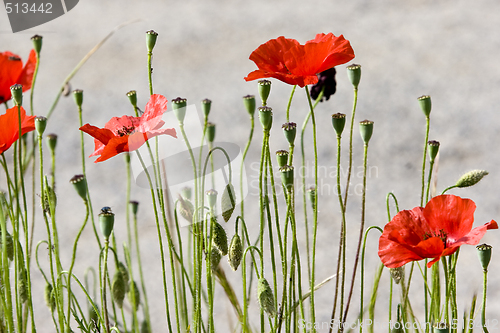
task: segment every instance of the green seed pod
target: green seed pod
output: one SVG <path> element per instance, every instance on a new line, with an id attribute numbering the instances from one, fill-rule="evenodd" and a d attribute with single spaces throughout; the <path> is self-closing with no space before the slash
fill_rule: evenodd
<path id="1" fill-rule="evenodd" d="M 243 101 L 246 109 L 251 118 L 253 118 L 255 113 L 256 107 L 255 96 L 253 95 L 247 95 L 243 97 Z"/>
<path id="2" fill-rule="evenodd" d="M 337 136 L 340 137 L 342 133 L 345 126 L 346 120 L 346 115 L 341 113 L 335 113 L 337 114 L 332 114 L 332 123 L 333 127 L 336 132 Z"/>
<path id="3" fill-rule="evenodd" d="M 211 105 L 212 101 L 208 99 L 203 99 L 201 103 L 202 110 L 205 118 L 208 118 L 209 114 L 211 110 Z"/>
<path id="4" fill-rule="evenodd" d="M 115 302 L 120 309 L 123 307 L 123 302 L 125 297 L 126 291 L 126 285 L 124 277 L 121 271 L 118 269 L 115 273 L 113 279 L 111 287 L 111 292 L 113 301 Z"/>
<path id="5" fill-rule="evenodd" d="M 491 259 L 492 250 L 492 246 L 491 246 L 487 244 L 483 244 L 476 246 L 476 247 L 480 262 L 482 266 L 484 271 L 487 271 L 488 266 Z"/>
<path id="6" fill-rule="evenodd" d="M 228 222 L 234 210 L 236 203 L 236 199 L 234 187 L 230 182 L 229 184 L 227 184 L 222 195 L 221 200 L 221 209 L 223 218 L 225 222 Z"/>
<path id="7" fill-rule="evenodd" d="M 130 302 L 134 311 L 138 311 L 137 310 L 140 304 L 140 292 L 136 282 L 132 280 L 131 279 L 129 290 L 127 295 Z M 134 298 L 135 300 L 135 307 L 134 304 Z"/>
<path id="8" fill-rule="evenodd" d="M 232 239 L 230 243 L 228 254 L 228 260 L 230 267 L 234 270 L 232 271 L 236 271 L 240 264 L 242 259 L 243 253 L 243 248 L 240 236 L 237 234 L 235 234 Z"/>
<path id="9" fill-rule="evenodd" d="M 82 107 L 83 101 L 83 90 L 79 89 L 77 89 L 73 91 L 73 94 L 76 105 L 80 108 Z"/>
<path id="10" fill-rule="evenodd" d="M 478 183 L 484 176 L 488 175 L 488 172 L 484 170 L 473 170 L 468 172 L 461 177 L 460 178 L 455 185 L 456 187 L 463 188 L 472 186 Z"/>
<path id="11" fill-rule="evenodd" d="M 258 108 L 259 110 L 259 119 L 264 130 L 268 131 L 271 129 L 272 125 L 273 117 L 272 108 L 264 106 Z"/>
<path id="12" fill-rule="evenodd" d="M 367 145 L 372 135 L 373 131 L 373 127 L 374 123 L 373 121 L 365 120 L 360 122 L 360 133 L 365 145 Z"/>
<path id="13" fill-rule="evenodd" d="M 129 206 L 131 210 L 133 215 L 137 215 L 139 204 L 139 202 L 137 201 L 132 201 L 134 200 L 130 201 L 129 202 Z"/>
<path id="14" fill-rule="evenodd" d="M 43 37 L 39 35 L 35 35 L 31 37 L 31 38 L 35 52 L 39 55 L 41 51 L 42 45 Z"/>
<path id="15" fill-rule="evenodd" d="M 53 313 L 56 307 L 55 293 L 54 293 L 52 285 L 49 283 L 47 283 L 44 290 L 44 296 L 45 302 L 47 306 L 51 311 Z"/>
<path id="16" fill-rule="evenodd" d="M 151 330 L 147 321 L 148 320 L 143 320 L 141 324 L 140 333 L 151 333 Z"/>
<path id="17" fill-rule="evenodd" d="M 425 116 L 428 117 L 430 116 L 432 105 L 431 101 L 431 97 L 427 95 L 423 95 L 423 96 L 418 97 L 418 101 L 421 108 Z"/>
<path id="18" fill-rule="evenodd" d="M 282 125 L 282 128 L 284 132 L 285 137 L 289 144 L 294 144 L 294 142 L 296 135 L 296 127 L 297 127 L 296 123 L 292 122 L 289 122 Z"/>
<path id="19" fill-rule="evenodd" d="M 222 256 L 220 252 L 217 248 L 213 247 L 211 248 L 210 257 L 210 263 L 212 271 L 216 271 L 221 260 Z"/>
<path id="20" fill-rule="evenodd" d="M 428 147 L 430 159 L 431 162 L 434 161 L 439 151 L 440 144 L 438 141 L 432 140 L 430 141 L 428 141 Z"/>
<path id="21" fill-rule="evenodd" d="M 206 130 L 207 140 L 209 143 L 213 143 L 215 138 L 216 130 L 216 125 L 213 123 L 209 122 L 208 121 Z"/>
<path id="22" fill-rule="evenodd" d="M 217 222 L 213 218 L 212 222 L 213 232 L 213 244 L 220 252 L 222 256 L 226 255 L 228 251 L 228 242 L 226 233 L 223 227 Z"/>
<path id="23" fill-rule="evenodd" d="M 132 91 L 127 92 L 127 94 L 126 94 L 129 99 L 130 102 L 135 109 L 137 106 L 137 92 L 134 90 L 130 90 Z"/>
<path id="24" fill-rule="evenodd" d="M 23 86 L 20 84 L 15 84 L 10 87 L 12 98 L 17 106 L 22 106 L 23 98 Z"/>
<path id="25" fill-rule="evenodd" d="M 267 105 L 267 100 L 269 96 L 271 88 L 271 81 L 267 80 L 261 80 L 259 81 L 258 82 L 258 89 L 259 93 L 262 103 L 263 107 Z"/>
<path id="26" fill-rule="evenodd" d="M 48 134 L 46 137 L 46 143 L 50 150 L 53 155 L 55 153 L 55 149 L 57 144 L 57 138 L 58 138 L 56 134 Z"/>
<path id="27" fill-rule="evenodd" d="M 207 191 L 206 190 L 206 195 L 209 207 L 212 209 L 214 209 L 215 205 L 216 205 L 218 192 L 216 190 L 212 189 L 211 189 Z"/>
<path id="28" fill-rule="evenodd" d="M 285 150 L 280 150 L 276 151 L 276 156 L 279 169 L 280 168 L 286 165 L 287 165 L 288 162 L 289 152 Z"/>
<path id="29" fill-rule="evenodd" d="M 284 187 L 288 190 L 289 190 L 293 187 L 294 181 L 294 167 L 292 166 L 285 165 L 279 169 L 282 182 Z"/>
<path id="30" fill-rule="evenodd" d="M 87 201 L 87 183 L 84 175 L 76 175 L 70 179 L 70 183 L 72 183 L 79 196 L 85 201 Z"/>
<path id="31" fill-rule="evenodd" d="M 404 267 L 399 267 L 395 268 L 391 268 L 390 270 L 390 274 L 392 278 L 396 284 L 399 284 L 402 279 L 404 279 Z"/>
<path id="32" fill-rule="evenodd" d="M 114 222 L 114 215 L 116 214 L 112 213 L 112 212 L 110 207 L 103 207 L 100 214 L 99 215 L 100 228 L 103 235 L 105 239 L 108 239 L 110 235 L 113 230 Z"/>
<path id="33" fill-rule="evenodd" d="M 156 43 L 158 33 L 153 30 L 150 30 L 146 32 L 146 40 L 147 48 L 148 52 L 152 52 Z"/>
<path id="34" fill-rule="evenodd" d="M 446 324 L 448 323 L 440 322 L 442 323 L 438 323 L 434 324 L 433 331 L 435 333 L 449 333 L 450 330 L 448 325 Z"/>
<path id="35" fill-rule="evenodd" d="M 264 311 L 271 317 L 275 317 L 276 311 L 274 300 L 273 292 L 269 284 L 265 278 L 260 278 L 258 281 L 257 293 L 259 303 L 263 311 Z"/>
<path id="36" fill-rule="evenodd" d="M 35 119 L 35 127 L 38 135 L 40 138 L 43 134 L 46 128 L 47 122 L 47 118 L 42 116 L 37 116 Z"/>
<path id="37" fill-rule="evenodd" d="M 175 115 L 179 123 L 183 123 L 185 118 L 187 103 L 187 99 L 179 97 L 177 98 L 172 100 L 172 108 Z"/>
<path id="38" fill-rule="evenodd" d="M 347 72 L 349 79 L 354 87 L 356 89 L 357 89 L 360 81 L 361 75 L 361 65 L 356 64 L 352 64 L 352 65 L 347 66 Z"/>

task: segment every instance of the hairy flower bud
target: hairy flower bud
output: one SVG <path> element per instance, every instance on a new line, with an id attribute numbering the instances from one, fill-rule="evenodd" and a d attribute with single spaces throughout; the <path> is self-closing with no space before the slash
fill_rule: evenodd
<path id="1" fill-rule="evenodd" d="M 236 271 L 240 264 L 242 259 L 243 252 L 243 248 L 241 239 L 239 235 L 235 234 L 231 240 L 228 252 L 228 260 L 230 267 L 234 270 L 232 271 Z"/>
<path id="2" fill-rule="evenodd" d="M 213 239 L 213 244 L 220 252 L 222 256 L 225 256 L 228 252 L 228 244 L 227 235 L 224 228 L 217 222 L 214 219 L 212 222 L 213 232 L 212 241 Z"/>
<path id="3" fill-rule="evenodd" d="M 261 307 L 270 317 L 275 317 L 276 311 L 274 300 L 273 292 L 269 284 L 265 278 L 260 278 L 258 281 L 257 293 L 259 303 Z"/>
<path id="4" fill-rule="evenodd" d="M 455 185 L 455 186 L 460 188 L 469 187 L 474 185 L 480 181 L 484 176 L 488 175 L 488 172 L 484 170 L 473 170 L 468 172 L 461 177 L 460 178 Z"/>
<path id="5" fill-rule="evenodd" d="M 140 292 L 137 283 L 133 280 L 131 280 L 129 286 L 129 290 L 127 294 L 129 301 L 132 305 L 134 311 L 137 311 L 138 307 L 140 304 Z"/>
<path id="6" fill-rule="evenodd" d="M 114 275 L 111 287 L 111 292 L 113 301 L 115 302 L 120 309 L 123 307 L 123 302 L 125 297 L 126 291 L 126 285 L 123 274 L 121 270 L 117 270 Z"/>

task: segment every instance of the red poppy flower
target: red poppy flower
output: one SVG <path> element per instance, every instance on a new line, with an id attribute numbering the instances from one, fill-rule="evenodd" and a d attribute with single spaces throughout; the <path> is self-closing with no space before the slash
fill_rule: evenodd
<path id="1" fill-rule="evenodd" d="M 4 153 L 5 151 L 9 149 L 14 142 L 19 139 L 19 125 L 18 108 L 16 105 L 15 107 L 8 109 L 4 115 L 0 115 L 0 154 Z M 34 120 L 37 117 L 33 116 L 26 116 L 26 112 L 22 106 L 21 109 L 21 136 L 36 129 L 35 128 Z"/>
<path id="2" fill-rule="evenodd" d="M 116 117 L 111 118 L 102 129 L 88 124 L 86 124 L 79 129 L 95 138 L 95 150 L 90 156 L 100 156 L 94 163 L 104 161 L 122 152 L 137 150 L 150 138 L 162 135 L 170 135 L 176 138 L 176 132 L 174 128 L 164 129 L 160 128 L 165 124 L 161 117 L 167 108 L 167 100 L 164 96 L 154 94 L 150 99 L 145 108 L 145 112 L 139 117 L 128 116 Z"/>
<path id="3" fill-rule="evenodd" d="M 15 84 L 21 84 L 23 87 L 23 92 L 28 90 L 31 88 L 33 76 L 36 64 L 36 51 L 31 50 L 28 60 L 23 68 L 22 61 L 20 57 L 8 51 L 0 53 L 0 104 L 5 102 L 11 99 L 11 94 L 10 87 Z"/>
<path id="4" fill-rule="evenodd" d="M 249 59 L 255 62 L 259 69 L 250 73 L 244 80 L 249 81 L 264 78 L 276 78 L 286 83 L 303 87 L 310 84 L 316 84 L 318 81 L 317 74 L 338 65 L 346 63 L 354 58 L 354 52 L 349 42 L 341 35 L 337 37 L 330 33 L 328 34 L 318 34 L 315 39 L 309 41 L 304 45 L 293 39 L 288 39 L 282 36 L 271 40 L 261 45 L 251 54 Z"/>
<path id="5" fill-rule="evenodd" d="M 379 240 L 379 256 L 386 267 L 393 268 L 399 267 L 411 261 L 415 261 L 427 258 L 434 258 L 428 264 L 429 268 L 443 256 L 452 255 L 462 244 L 477 245 L 488 229 L 498 229 L 497 223 L 493 220 L 479 227 L 472 229 L 474 219 L 473 215 L 476 207 L 475 203 L 471 200 L 452 195 L 441 195 L 430 200 L 425 208 L 417 207 L 411 210 L 400 211 L 385 227 L 382 235 Z"/>

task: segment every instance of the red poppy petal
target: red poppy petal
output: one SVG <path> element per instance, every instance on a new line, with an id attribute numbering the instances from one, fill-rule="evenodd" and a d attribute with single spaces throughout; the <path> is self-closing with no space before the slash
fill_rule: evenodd
<path id="1" fill-rule="evenodd" d="M 145 131 L 149 130 L 156 126 L 154 122 L 151 122 L 151 120 L 158 122 L 161 120 L 161 117 L 167 109 L 168 100 L 164 96 L 157 94 L 153 94 L 146 105 L 144 114 L 141 117 L 141 124 L 145 122 L 149 122 L 149 126 L 153 126 L 150 128 L 144 128 Z"/>
<path id="2" fill-rule="evenodd" d="M 104 128 L 108 129 L 116 135 L 118 130 L 121 130 L 125 128 L 133 130 L 134 129 L 140 125 L 140 117 L 137 117 L 125 115 L 121 117 L 113 117 L 105 124 Z"/>
<path id="3" fill-rule="evenodd" d="M 112 131 L 106 128 L 102 128 L 102 129 L 95 126 L 93 126 L 89 124 L 86 124 L 79 128 L 79 129 L 84 132 L 90 135 L 105 145 L 113 138 L 115 137 L 115 136 Z"/>
<path id="4" fill-rule="evenodd" d="M 271 40 L 259 46 L 256 50 L 252 52 L 249 58 L 250 60 L 254 61 L 258 68 L 270 72 L 276 72 L 287 73 L 289 72 L 284 64 L 283 58 L 285 53 L 290 49 L 295 46 L 301 44 L 294 39 L 288 39 L 282 36 L 279 37 Z"/>
<path id="5" fill-rule="evenodd" d="M 250 81 L 263 78 L 275 78 L 279 80 L 288 84 L 294 85 L 298 85 L 303 88 L 306 84 L 304 82 L 304 77 L 300 76 L 293 75 L 266 71 L 261 70 L 257 70 L 250 73 L 245 79 L 246 81 Z M 315 74 L 316 83 L 318 80 Z"/>
<path id="6" fill-rule="evenodd" d="M 493 220 L 479 227 L 472 229 L 469 233 L 457 240 L 455 240 L 448 238 L 448 242 L 453 243 L 448 248 L 458 247 L 465 244 L 473 245 L 477 245 L 486 232 L 487 230 L 494 229 L 498 229 L 498 225 L 496 221 Z"/>
<path id="7" fill-rule="evenodd" d="M 431 199 L 426 206 L 423 213 L 431 229 L 436 233 L 438 233 L 442 230 L 446 233 L 447 239 L 455 241 L 469 233 L 472 228 L 474 217 L 474 212 L 476 208 L 475 203 L 471 200 L 452 195 L 440 195 Z"/>
<path id="8" fill-rule="evenodd" d="M 0 103 L 6 102 L 11 99 L 11 94 L 10 87 L 15 83 L 19 76 L 22 71 L 22 63 L 21 59 L 17 55 L 7 51 L 7 52 L 0 53 Z"/>
<path id="9" fill-rule="evenodd" d="M 124 136 L 122 137 L 114 137 L 108 141 L 102 150 L 100 157 L 96 159 L 94 163 L 102 162 L 110 158 L 115 156 L 120 153 L 127 151 L 129 151 L 129 140 L 130 136 Z"/>
<path id="10" fill-rule="evenodd" d="M 0 149 L 0 153 L 2 153 L 10 148 L 10 147 L 19 137 L 19 124 L 18 109 L 16 105 L 15 107 L 8 109 L 5 114 L 0 116 L 0 143 L 2 147 Z M 20 108 L 21 114 L 21 135 L 35 130 L 34 122 L 35 116 L 26 116 L 26 110 L 22 107 Z"/>
<path id="11" fill-rule="evenodd" d="M 36 54 L 35 50 L 31 50 L 28 60 L 16 81 L 16 83 L 21 84 L 23 87 L 23 92 L 28 90 L 31 88 L 32 84 L 33 77 L 36 65 L 37 60 L 36 58 Z"/>

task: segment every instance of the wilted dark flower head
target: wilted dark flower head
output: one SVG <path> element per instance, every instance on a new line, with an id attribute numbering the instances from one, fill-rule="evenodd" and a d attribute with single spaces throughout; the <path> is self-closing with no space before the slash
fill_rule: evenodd
<path id="1" fill-rule="evenodd" d="M 315 100 L 317 99 L 324 86 L 324 92 L 321 102 L 324 100 L 329 100 L 330 96 L 336 92 L 336 81 L 335 79 L 336 71 L 335 67 L 334 67 L 317 74 L 318 78 L 318 83 L 312 86 L 311 91 L 311 97 Z"/>

